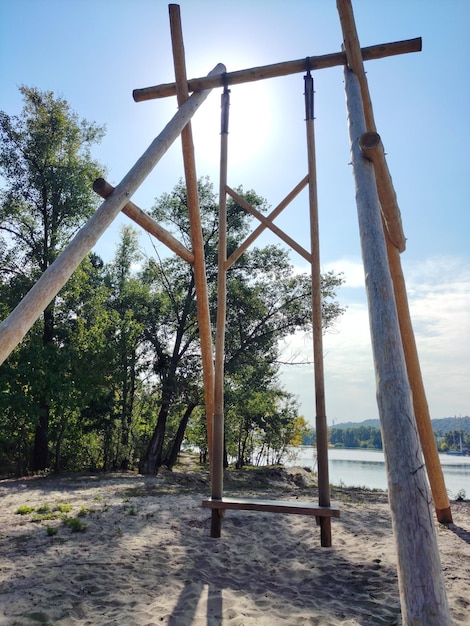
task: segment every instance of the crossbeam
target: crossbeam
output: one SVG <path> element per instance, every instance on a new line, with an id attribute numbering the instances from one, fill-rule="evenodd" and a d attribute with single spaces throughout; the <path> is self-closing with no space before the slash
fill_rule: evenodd
<path id="1" fill-rule="evenodd" d="M 309 70 L 316 70 L 347 65 L 347 57 L 344 51 L 325 55 L 308 57 L 301 59 L 262 66 L 230 72 L 217 76 L 203 77 L 187 80 L 188 92 L 203 90 L 289 75 Z M 422 51 L 422 39 L 419 37 L 412 39 L 361 48 L 362 59 L 365 61 L 378 59 L 403 54 Z M 133 98 L 137 102 L 167 97 L 176 95 L 176 83 L 170 83 L 133 90 Z"/>
<path id="2" fill-rule="evenodd" d="M 123 208 L 121 212 L 129 217 L 148 232 L 159 240 L 184 260 L 191 264 L 194 264 L 194 254 L 176 239 L 168 230 L 163 227 L 130 200 Z M 114 187 L 102 178 L 97 178 L 93 184 L 93 190 L 104 199 L 108 198 L 114 191 Z"/>

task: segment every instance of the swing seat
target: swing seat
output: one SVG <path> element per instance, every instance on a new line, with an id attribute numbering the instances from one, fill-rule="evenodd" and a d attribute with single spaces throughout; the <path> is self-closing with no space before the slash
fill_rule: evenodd
<path id="1" fill-rule="evenodd" d="M 328 506 L 321 506 L 305 501 L 283 501 L 245 498 L 237 498 L 225 497 L 221 499 L 215 499 L 209 498 L 202 501 L 203 508 L 218 510 L 220 515 L 223 516 L 226 509 L 259 511 L 266 512 L 315 516 L 318 522 L 321 517 L 340 517 L 340 512 L 339 508 Z"/>

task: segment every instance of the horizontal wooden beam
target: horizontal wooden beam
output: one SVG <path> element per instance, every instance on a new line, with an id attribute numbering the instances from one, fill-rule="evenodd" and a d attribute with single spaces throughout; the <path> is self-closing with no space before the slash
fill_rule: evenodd
<path id="1" fill-rule="evenodd" d="M 348 64 L 345 51 L 325 55 L 308 57 L 297 60 L 284 62 L 226 73 L 218 76 L 204 77 L 188 80 L 188 90 L 191 92 L 205 89 L 237 84 L 294 74 L 309 70 L 315 70 L 344 65 Z M 422 51 L 422 38 L 417 38 L 367 47 L 361 49 L 362 57 L 364 61 L 372 60 L 402 54 Z M 176 95 L 176 82 L 133 90 L 133 97 L 136 102 L 140 102 L 148 100 L 167 97 Z"/>
<path id="2" fill-rule="evenodd" d="M 131 201 L 130 201 L 123 207 L 122 212 L 129 217 L 149 233 L 154 236 L 184 260 L 191 264 L 194 264 L 194 254 L 182 244 L 168 231 Z M 114 187 L 102 178 L 97 178 L 93 184 L 93 190 L 104 199 L 108 198 L 114 191 Z"/>
<path id="3" fill-rule="evenodd" d="M 225 497 L 219 500 L 210 498 L 202 501 L 203 508 L 216 509 L 222 511 L 227 509 L 238 510 L 248 510 L 265 512 L 295 514 L 315 516 L 316 517 L 340 517 L 340 512 L 339 508 L 320 506 L 309 502 L 305 502 L 297 500 L 293 501 L 262 500 L 246 498 L 235 498 Z"/>

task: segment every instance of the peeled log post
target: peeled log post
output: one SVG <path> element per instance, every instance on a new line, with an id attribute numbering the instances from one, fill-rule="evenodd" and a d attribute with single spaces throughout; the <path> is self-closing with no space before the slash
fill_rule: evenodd
<path id="1" fill-rule="evenodd" d="M 406 245 L 406 241 L 403 232 L 401 216 L 396 195 L 388 168 L 386 164 L 384 148 L 379 134 L 374 131 L 370 131 L 361 136 L 359 140 L 359 145 L 363 156 L 367 158 L 373 162 L 381 207 L 383 217 L 390 241 L 397 248 L 399 252 L 404 252 Z"/>
<path id="2" fill-rule="evenodd" d="M 154 236 L 184 260 L 191 264 L 194 264 L 194 254 L 176 239 L 173 235 L 133 203 L 130 201 L 122 208 L 122 212 L 129 217 L 149 233 Z M 93 184 L 93 190 L 104 199 L 108 198 L 114 191 L 114 187 L 102 178 L 97 178 Z"/>
<path id="3" fill-rule="evenodd" d="M 312 326 L 314 367 L 315 413 L 319 506 L 330 507 L 330 496 L 328 454 L 328 431 L 326 410 L 323 353 L 323 339 L 320 248 L 318 208 L 314 122 L 314 90 L 313 79 L 309 71 L 304 78 L 305 84 L 306 132 L 309 181 L 309 207 L 311 252 Z M 332 542 L 330 517 L 320 517 L 321 547 L 330 547 Z"/>
<path id="4" fill-rule="evenodd" d="M 375 180 L 373 164 L 363 158 L 357 139 L 366 131 L 359 81 L 353 72 L 345 68 L 345 79 L 353 169 L 356 186 L 356 199 L 363 260 L 365 272 L 372 346 L 376 376 L 377 398 L 382 431 L 388 483 L 388 490 L 396 548 L 401 607 L 404 626 L 450 626 L 451 622 L 431 511 L 431 502 L 413 409 L 400 332 Z"/>
<path id="5" fill-rule="evenodd" d="M 179 109 L 172 119 L 115 189 L 111 197 L 105 200 L 90 219 L 77 234 L 71 242 L 43 274 L 38 281 L 12 312 L 0 325 L 0 365 L 23 338 L 47 306 L 65 284 L 75 270 L 122 209 L 129 201 L 131 197 L 180 134 L 193 115 L 208 96 L 209 91 L 204 92 L 195 92 Z M 225 72 L 225 67 L 221 63 L 211 72 L 220 73 Z"/>
<path id="6" fill-rule="evenodd" d="M 190 122 L 183 130 L 181 134 L 184 167 L 186 184 L 192 248 L 194 255 L 194 273 L 202 366 L 209 454 L 211 454 L 212 448 L 214 405 L 214 375 L 213 352 L 208 294 L 205 261 L 204 242 L 201 221 L 193 139 L 191 126 Z M 175 74 L 177 89 L 177 98 L 178 104 L 182 109 L 188 100 L 186 73 L 184 48 L 180 12 L 179 6 L 172 4 L 169 8 L 170 25 Z"/>
<path id="7" fill-rule="evenodd" d="M 391 272 L 402 340 L 409 381 L 412 391 L 414 411 L 432 493 L 437 518 L 440 523 L 452 523 L 452 514 L 432 425 L 421 372 L 416 342 L 412 325 L 405 282 L 400 260 L 398 247 L 390 238 L 395 226 L 391 224 L 388 228 L 389 237 L 386 238 L 388 258 Z M 359 145 L 363 156 L 369 159 L 374 163 L 377 185 L 378 189 L 384 186 L 390 185 L 390 191 L 387 195 L 394 194 L 393 187 L 388 175 L 381 167 L 381 159 L 377 159 L 377 154 L 384 151 L 378 134 L 374 132 L 367 132 L 359 138 Z M 383 217 L 386 222 L 386 212 L 382 206 Z"/>
<path id="8" fill-rule="evenodd" d="M 221 100 L 221 127 L 219 193 L 219 215 L 217 299 L 214 392 L 214 410 L 213 441 L 211 475 L 211 500 L 221 500 L 223 496 L 224 428 L 225 417 L 224 410 L 224 375 L 227 293 L 227 271 L 225 266 L 227 258 L 227 195 L 226 191 L 228 160 L 228 137 L 230 94 L 229 89 L 224 89 Z M 221 536 L 222 509 L 212 509 L 211 514 L 211 537 L 217 538 Z"/>
<path id="9" fill-rule="evenodd" d="M 399 319 L 400 329 L 409 381 L 412 391 L 413 405 L 421 444 L 434 503 L 437 519 L 440 523 L 448 524 L 453 522 L 452 513 L 448 495 L 446 490 L 444 477 L 439 457 L 437 445 L 433 430 L 421 372 L 416 343 L 409 310 L 406 288 L 398 250 L 387 240 L 387 252 L 393 278 L 393 285 Z"/>
<path id="10" fill-rule="evenodd" d="M 376 132 L 376 128 L 371 99 L 353 13 L 351 0 L 337 0 L 337 6 L 343 34 L 343 40 L 349 68 L 354 72 L 359 80 L 366 126 L 366 131 Z M 388 169 L 383 149 L 375 151 L 374 167 L 378 170 L 378 192 L 387 228 L 389 224 L 393 227 L 389 234 L 391 240 L 402 253 L 406 247 L 406 240 L 402 228 L 400 212 Z M 379 185 L 379 181 L 384 183 Z"/>
<path id="11" fill-rule="evenodd" d="M 189 92 L 210 88 L 220 87 L 289 75 L 306 71 L 309 67 L 313 71 L 342 65 L 346 65 L 347 61 L 345 52 L 338 52 L 325 55 L 308 57 L 297 60 L 284 62 L 225 73 L 225 77 L 203 77 L 187 80 L 187 86 Z M 396 55 L 421 51 L 422 41 L 420 37 L 412 39 L 361 48 L 362 58 L 365 61 Z M 133 90 L 133 98 L 137 102 L 176 95 L 176 83 L 170 83 Z"/>
<path id="12" fill-rule="evenodd" d="M 450 504 L 442 471 L 436 469 L 440 463 L 436 446 L 423 383 L 419 366 L 419 360 L 407 300 L 406 289 L 399 256 L 394 253 L 391 246 L 387 245 L 389 261 L 397 304 L 401 302 L 407 304 L 398 308 L 398 313 L 403 346 L 409 381 L 412 390 L 415 415 L 422 447 L 425 454 L 426 466 L 435 504 L 437 520 L 447 523 L 452 523 Z M 371 100 L 352 8 L 351 0 L 337 0 L 337 4 L 349 66 L 358 78 L 360 86 L 367 131 L 362 138 L 362 142 L 374 164 L 378 194 L 385 222 L 391 226 L 386 229 L 387 238 L 402 252 L 405 248 L 406 241 L 401 226 L 400 213 L 381 143 L 373 146 L 376 129 Z"/>

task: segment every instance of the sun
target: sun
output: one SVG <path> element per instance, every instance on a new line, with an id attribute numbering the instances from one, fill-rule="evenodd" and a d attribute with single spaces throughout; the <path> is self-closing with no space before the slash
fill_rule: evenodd
<path id="1" fill-rule="evenodd" d="M 230 87 L 229 131 L 228 144 L 228 167 L 238 167 L 252 161 L 254 165 L 257 160 L 269 153 L 269 141 L 272 128 L 275 107 L 269 105 L 269 89 L 265 82 L 259 81 Z M 222 90 L 217 93 L 212 93 L 195 114 L 192 121 L 193 135 L 198 169 L 203 173 L 213 171 L 219 167 L 220 155 L 221 96 Z"/>

